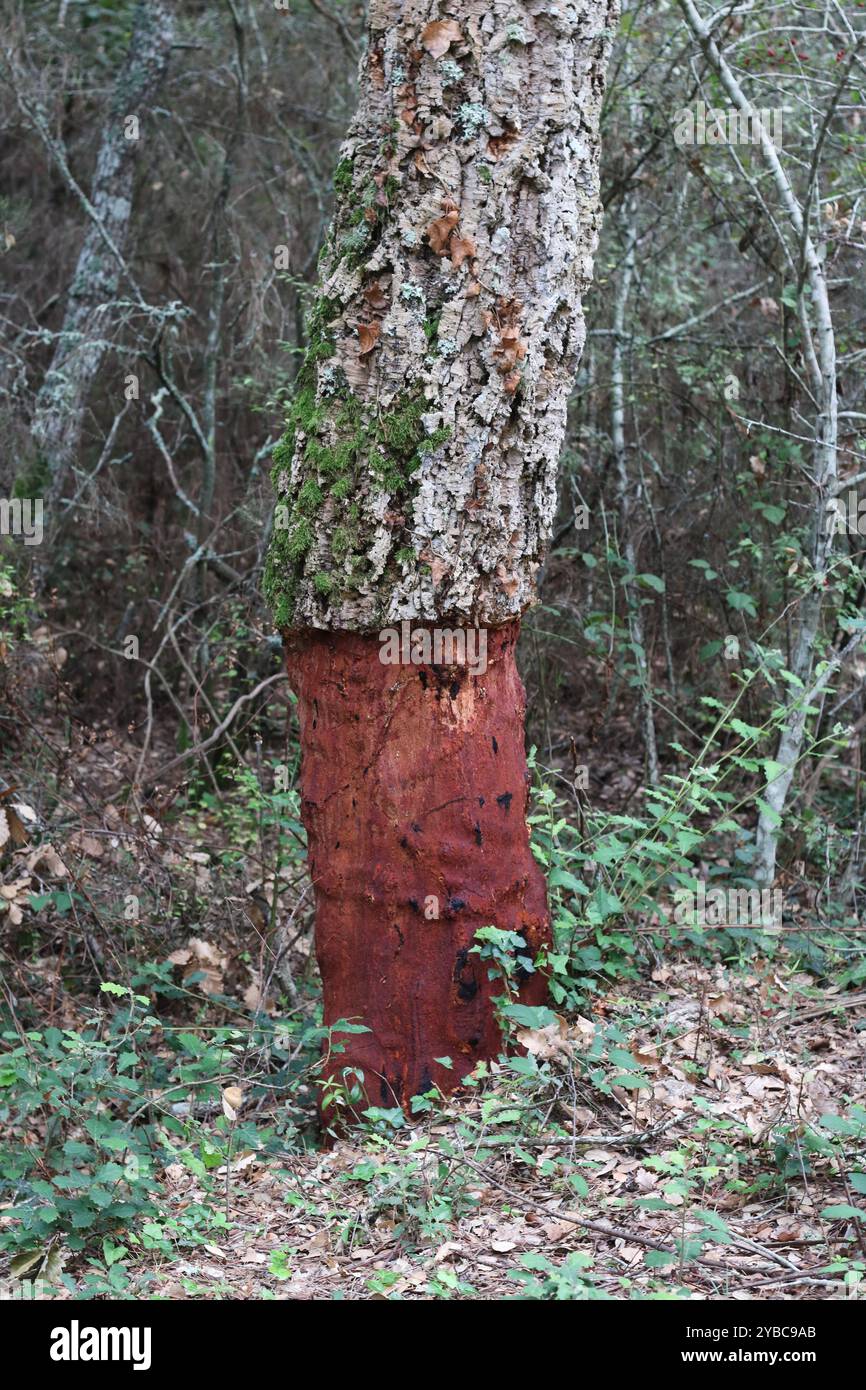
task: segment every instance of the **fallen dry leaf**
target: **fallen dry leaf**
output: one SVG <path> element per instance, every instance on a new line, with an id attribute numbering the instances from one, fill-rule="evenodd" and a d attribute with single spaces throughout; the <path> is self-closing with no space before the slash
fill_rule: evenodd
<path id="1" fill-rule="evenodd" d="M 6 902 L 9 919 L 13 925 L 20 925 L 23 919 L 22 907 L 29 905 L 29 895 L 31 887 L 31 880 L 28 876 L 19 879 L 10 884 L 0 886 L 0 898 Z"/>
<path id="2" fill-rule="evenodd" d="M 69 846 L 92 858 L 101 858 L 104 853 L 104 846 L 101 841 L 94 836 L 80 831 L 75 833 L 70 837 Z"/>
<path id="3" fill-rule="evenodd" d="M 237 1115 L 243 1101 L 243 1089 L 237 1086 L 230 1086 L 223 1089 L 222 1094 L 222 1107 L 226 1118 L 233 1122 L 237 1119 Z"/>
<path id="4" fill-rule="evenodd" d="M 213 946 L 199 938 L 191 938 L 185 948 L 180 948 L 170 954 L 168 960 L 173 964 L 190 966 L 183 977 L 185 985 L 196 977 L 195 982 L 205 995 L 211 996 L 223 992 L 224 984 L 223 973 L 227 963 L 226 957 Z"/>
<path id="5" fill-rule="evenodd" d="M 65 878 L 69 876 L 69 872 L 59 855 L 49 842 L 36 848 L 28 857 L 26 863 L 27 869 L 32 872 L 39 866 L 46 869 L 49 877 Z"/>
<path id="6" fill-rule="evenodd" d="M 11 839 L 12 843 L 18 846 L 26 844 L 28 836 L 24 825 L 14 806 L 0 808 L 0 849 Z"/>
<path id="7" fill-rule="evenodd" d="M 459 1242 L 451 1241 L 446 1241 L 437 1250 L 434 1256 L 434 1262 L 439 1264 L 451 1258 L 452 1256 L 461 1252 L 463 1247 Z"/>
<path id="8" fill-rule="evenodd" d="M 273 1016 L 277 1011 L 277 1006 L 274 1000 L 269 998 L 263 990 L 259 979 L 256 975 L 253 980 L 244 990 L 241 997 L 245 1006 L 252 1012 L 264 1012 Z"/>
<path id="9" fill-rule="evenodd" d="M 562 1056 L 569 1058 L 572 1054 L 572 1045 L 567 1036 L 567 1024 L 565 1018 L 557 1014 L 555 1022 L 538 1029 L 524 1029 L 518 1031 L 518 1040 L 530 1054 L 546 1059 Z"/>

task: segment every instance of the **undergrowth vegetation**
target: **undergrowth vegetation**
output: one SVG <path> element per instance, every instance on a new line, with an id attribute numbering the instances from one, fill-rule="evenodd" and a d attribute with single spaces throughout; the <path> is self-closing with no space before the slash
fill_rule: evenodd
<path id="1" fill-rule="evenodd" d="M 738 718 L 739 694 L 726 707 L 705 698 L 712 719 L 697 757 L 675 746 L 672 770 L 629 812 L 592 805 L 579 779 L 531 754 L 533 846 L 548 876 L 554 948 L 533 961 L 521 936 L 489 924 L 474 947 L 499 986 L 503 1052 L 498 1064 L 480 1065 L 455 1100 L 432 1091 L 414 1098 L 411 1111 L 363 1106 L 360 1076 L 326 1067 L 359 1019 L 321 1027 L 293 743 L 266 758 L 260 738 L 242 765 L 227 748 L 166 806 L 108 802 L 95 820 L 77 795 L 106 774 L 106 746 L 91 750 L 71 794 L 45 773 L 39 798 L 7 797 L 7 823 L 22 830 L 6 851 L 0 1104 L 1 1252 L 15 1278 L 72 1297 L 138 1297 L 161 1292 L 181 1267 L 180 1289 L 195 1297 L 230 1296 L 232 1280 L 216 1278 L 212 1255 L 267 1229 L 247 1208 L 250 1175 L 267 1173 L 279 1182 L 278 1210 L 312 1220 L 338 1261 L 387 1237 L 387 1257 L 361 1279 L 361 1296 L 483 1297 L 486 1281 L 448 1254 L 497 1201 L 497 1221 L 535 1221 L 594 1249 L 520 1248 L 509 1227 L 496 1262 L 499 1296 L 528 1299 L 688 1297 L 701 1277 L 724 1289 L 749 1270 L 749 1240 L 737 1219 L 752 1203 L 791 1205 L 804 1192 L 824 1234 L 814 1274 L 843 1295 L 862 1275 L 865 1113 L 856 1075 L 828 1109 L 803 1101 L 820 1054 L 812 1038 L 794 1050 L 782 1108 L 767 1115 L 718 1103 L 738 1077 L 779 1070 L 765 1035 L 778 1017 L 793 1019 L 830 993 L 839 1008 L 864 975 L 865 945 L 844 902 L 806 902 L 794 884 L 768 921 L 698 920 L 700 883 L 751 893 L 749 815 L 775 767 L 766 753 L 774 719 L 759 728 Z M 39 663 L 43 683 L 56 671 L 56 649 L 42 650 L 13 594 L 6 618 L 9 674 Z M 299 1244 L 266 1241 L 257 1297 L 277 1297 L 298 1280 Z M 516 973 L 536 969 L 550 977 L 550 1007 L 517 1003 Z M 619 1156 L 630 1178 L 610 1191 L 604 1181 Z M 665 1109 L 665 1075 L 690 1096 Z M 685 1013 L 668 982 L 689 981 Z M 313 1178 L 344 1153 L 322 1189 Z M 624 1262 L 598 1241 L 637 1252 Z M 762 1000 L 752 1017 L 742 1004 L 751 992 Z"/>

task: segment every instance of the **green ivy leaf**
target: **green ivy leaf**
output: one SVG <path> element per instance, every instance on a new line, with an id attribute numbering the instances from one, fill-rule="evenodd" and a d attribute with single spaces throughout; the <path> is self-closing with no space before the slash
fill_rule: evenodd
<path id="1" fill-rule="evenodd" d="M 658 1250 L 650 1250 L 645 1252 L 644 1257 L 644 1261 L 647 1267 L 656 1269 L 667 1267 L 678 1262 L 678 1257 L 675 1253 Z"/>

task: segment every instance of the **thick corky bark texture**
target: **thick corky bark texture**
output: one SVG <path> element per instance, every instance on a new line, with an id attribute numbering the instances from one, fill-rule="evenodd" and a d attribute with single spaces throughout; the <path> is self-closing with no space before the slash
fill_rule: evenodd
<path id="1" fill-rule="evenodd" d="M 382 665 L 377 639 L 359 634 L 306 632 L 289 645 L 288 668 L 298 696 L 303 754 L 303 817 L 308 832 L 310 873 L 315 886 L 317 952 L 323 978 L 325 1023 L 346 1019 L 364 1023 L 370 1032 L 336 1037 L 347 1049 L 331 1059 L 330 1072 L 359 1066 L 369 1103 L 393 1106 L 436 1084 L 447 1090 L 481 1059 L 497 1055 L 501 1042 L 489 998 L 504 988 L 488 980 L 488 965 L 472 952 L 476 930 L 492 924 L 522 934 L 532 957 L 548 938 L 544 879 L 530 851 L 525 816 L 528 788 L 523 736 L 524 694 L 513 656 L 519 624 L 516 620 L 487 634 L 487 671 L 472 676 L 465 666 Z M 520 1001 L 540 1004 L 546 995 L 543 976 L 518 970 Z M 452 1059 L 450 1071 L 437 1058 Z"/>
<path id="2" fill-rule="evenodd" d="M 526 608 L 553 518 L 557 461 L 564 433 L 566 404 L 585 337 L 581 297 L 590 279 L 598 226 L 598 121 L 608 43 L 615 12 L 614 0 L 481 0 L 448 6 L 425 0 L 372 0 L 359 106 L 336 173 L 336 216 L 322 262 L 322 291 L 311 319 L 309 349 L 275 475 L 280 504 L 266 585 L 280 626 L 371 630 L 397 618 L 502 623 Z"/>

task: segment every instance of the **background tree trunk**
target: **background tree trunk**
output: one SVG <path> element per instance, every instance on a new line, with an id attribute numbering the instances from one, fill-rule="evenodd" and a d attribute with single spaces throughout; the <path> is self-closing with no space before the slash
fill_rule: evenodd
<path id="1" fill-rule="evenodd" d="M 804 341 L 804 357 L 812 383 L 812 399 L 815 407 L 811 473 L 812 503 L 807 554 L 812 573 L 807 591 L 802 595 L 794 620 L 790 669 L 797 685 L 787 685 L 783 696 L 786 712 L 774 754 L 779 771 L 769 779 L 759 811 L 755 835 L 754 877 L 759 885 L 769 887 L 775 882 L 778 843 L 784 809 L 804 743 L 811 702 L 806 690 L 813 673 L 815 653 L 836 528 L 828 523 L 828 506 L 836 496 L 838 476 L 838 431 L 837 358 L 832 309 L 824 265 L 819 190 L 813 177 L 801 205 L 786 168 L 766 130 L 761 129 L 759 143 L 785 218 L 776 233 L 797 271 L 797 309 Z M 735 108 L 747 118 L 754 111 L 692 0 L 678 0 L 686 23 Z M 807 285 L 811 299 L 810 307 L 805 291 Z"/>
<path id="2" fill-rule="evenodd" d="M 19 101 L 54 155 L 64 175 L 83 199 L 89 222 L 67 297 L 64 319 L 35 404 L 31 428 L 36 457 L 32 468 L 34 482 L 56 504 L 78 454 L 88 398 L 104 356 L 110 334 L 112 305 L 124 274 L 136 296 L 123 255 L 131 213 L 136 157 L 145 113 L 165 75 L 174 32 L 174 17 L 159 0 L 141 0 L 136 9 L 128 53 L 118 76 L 102 132 L 89 199 L 82 195 L 67 166 L 65 154 L 35 108 L 19 90 Z M 139 120 L 139 135 L 132 139 L 124 124 L 129 116 Z"/>
<path id="3" fill-rule="evenodd" d="M 598 120 L 614 5 L 607 0 L 572 3 L 472 3 L 451 7 L 453 19 L 428 0 L 373 0 L 359 106 L 335 175 L 337 204 L 287 434 L 274 456 L 278 504 L 265 584 L 278 624 L 287 633 L 288 671 L 300 697 L 303 805 L 317 896 L 317 949 L 323 978 L 326 1023 L 350 1016 L 368 1027 L 333 1064 L 361 1067 L 374 1102 L 402 1102 L 432 1079 L 445 1087 L 499 1047 L 486 971 L 469 951 L 478 926 L 492 925 L 522 932 L 532 955 L 547 937 L 543 884 L 528 847 L 522 692 L 513 659 L 520 615 L 529 603 L 551 526 L 568 397 L 584 340 L 581 297 L 589 282 L 598 230 Z M 474 674 L 457 662 L 383 665 L 378 631 L 403 619 L 423 628 L 446 623 L 485 630 L 488 665 Z M 441 899 L 438 921 L 417 910 L 427 898 Z M 539 984 L 527 974 L 520 992 L 537 1000 Z"/>

